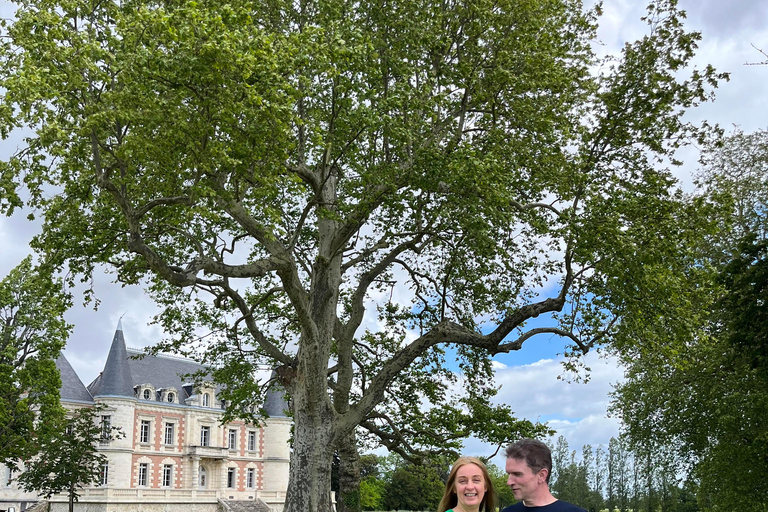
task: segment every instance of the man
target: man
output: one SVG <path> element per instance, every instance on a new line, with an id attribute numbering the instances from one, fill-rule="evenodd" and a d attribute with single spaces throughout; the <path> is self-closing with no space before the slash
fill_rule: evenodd
<path id="1" fill-rule="evenodd" d="M 551 452 L 547 445 L 540 441 L 531 439 L 523 439 L 509 446 L 506 450 L 507 459 L 505 468 L 508 475 L 508 484 L 518 502 L 506 508 L 501 512 L 586 512 L 586 510 L 569 503 L 559 500 L 552 495 L 548 486 L 552 465 Z"/>

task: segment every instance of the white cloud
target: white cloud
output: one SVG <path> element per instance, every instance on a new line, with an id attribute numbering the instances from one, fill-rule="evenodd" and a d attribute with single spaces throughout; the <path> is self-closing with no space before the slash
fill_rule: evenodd
<path id="1" fill-rule="evenodd" d="M 492 368 L 495 370 L 503 370 L 509 367 L 505 364 L 495 360 L 494 359 L 491 363 Z"/>
<path id="2" fill-rule="evenodd" d="M 579 451 L 584 444 L 590 444 L 594 447 L 600 444 L 607 445 L 610 438 L 619 435 L 619 423 L 617 419 L 607 417 L 608 393 L 613 389 L 613 385 L 623 380 L 623 370 L 614 358 L 603 358 L 591 352 L 583 359 L 591 370 L 589 382 L 570 382 L 563 378 L 562 359 L 543 359 L 531 364 L 498 368 L 496 372 L 496 379 L 501 388 L 494 402 L 510 405 L 516 417 L 532 421 L 546 422 L 568 441 L 570 448 Z M 489 456 L 495 451 L 496 447 L 483 444 L 475 439 L 469 439 L 465 444 L 464 454 Z M 493 460 L 497 465 L 504 462 L 500 456 Z"/>

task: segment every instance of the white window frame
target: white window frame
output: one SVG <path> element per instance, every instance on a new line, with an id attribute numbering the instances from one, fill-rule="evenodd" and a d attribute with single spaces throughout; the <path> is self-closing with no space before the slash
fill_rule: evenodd
<path id="1" fill-rule="evenodd" d="M 200 446 L 205 447 L 210 446 L 211 436 L 211 426 L 202 426 L 200 433 Z"/>
<path id="2" fill-rule="evenodd" d="M 148 463 L 139 463 L 138 472 L 138 478 L 137 485 L 140 487 L 146 487 L 148 482 L 148 469 L 149 471 Z"/>
<path id="3" fill-rule="evenodd" d="M 151 425 L 151 420 L 140 420 L 140 434 L 139 443 L 146 444 L 150 443 Z"/>
<path id="4" fill-rule="evenodd" d="M 150 400 L 151 398 L 151 390 L 146 388 L 143 390 L 142 397 L 145 400 Z"/>
<path id="5" fill-rule="evenodd" d="M 168 446 L 169 445 L 175 445 L 175 424 L 172 422 L 165 422 L 164 437 L 164 444 Z"/>
<path id="6" fill-rule="evenodd" d="M 255 468 L 247 468 L 247 487 L 251 489 L 255 488 Z"/>
<path id="7" fill-rule="evenodd" d="M 231 450 L 236 450 L 237 448 L 237 429 L 229 429 L 228 432 L 228 449 Z"/>
<path id="8" fill-rule="evenodd" d="M 203 393 L 202 398 L 202 406 L 205 407 L 210 407 L 210 397 L 209 393 Z"/>
<path id="9" fill-rule="evenodd" d="M 100 485 L 105 487 L 108 483 L 109 471 L 109 465 L 108 461 L 102 465 L 100 475 Z"/>
<path id="10" fill-rule="evenodd" d="M 247 447 L 248 451 L 256 451 L 256 431 L 249 431 L 248 434 L 248 442 Z"/>
<path id="11" fill-rule="evenodd" d="M 227 488 L 230 489 L 234 489 L 236 486 L 236 468 L 234 467 L 229 467 L 227 473 Z"/>
<path id="12" fill-rule="evenodd" d="M 173 481 L 173 464 L 164 464 L 163 466 L 162 487 L 172 487 Z"/>

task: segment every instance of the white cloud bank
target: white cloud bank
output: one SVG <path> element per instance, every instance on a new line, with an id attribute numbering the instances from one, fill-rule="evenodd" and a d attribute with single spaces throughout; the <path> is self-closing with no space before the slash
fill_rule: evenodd
<path id="1" fill-rule="evenodd" d="M 509 405 L 518 418 L 547 423 L 568 441 L 570 449 L 580 451 L 584 443 L 595 447 L 601 444 L 607 446 L 610 438 L 618 435 L 620 423 L 617 419 L 608 417 L 609 394 L 615 384 L 623 380 L 625 373 L 614 358 L 604 358 L 591 352 L 585 358 L 586 365 L 591 368 L 589 382 L 568 382 L 564 377 L 561 359 L 544 359 L 534 363 L 520 366 L 497 367 L 496 378 L 501 388 L 495 402 Z M 464 454 L 487 456 L 492 455 L 497 448 L 482 443 L 475 439 L 469 439 L 465 444 Z M 498 465 L 503 466 L 503 456 L 497 456 L 493 461 Z"/>

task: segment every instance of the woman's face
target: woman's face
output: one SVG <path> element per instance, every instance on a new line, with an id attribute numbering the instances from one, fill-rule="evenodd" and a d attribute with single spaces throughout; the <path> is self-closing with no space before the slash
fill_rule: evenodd
<path id="1" fill-rule="evenodd" d="M 471 463 L 463 465 L 459 468 L 456 475 L 455 486 L 458 502 L 464 510 L 477 509 L 482 501 L 486 490 L 485 480 L 481 468 L 475 464 Z"/>

